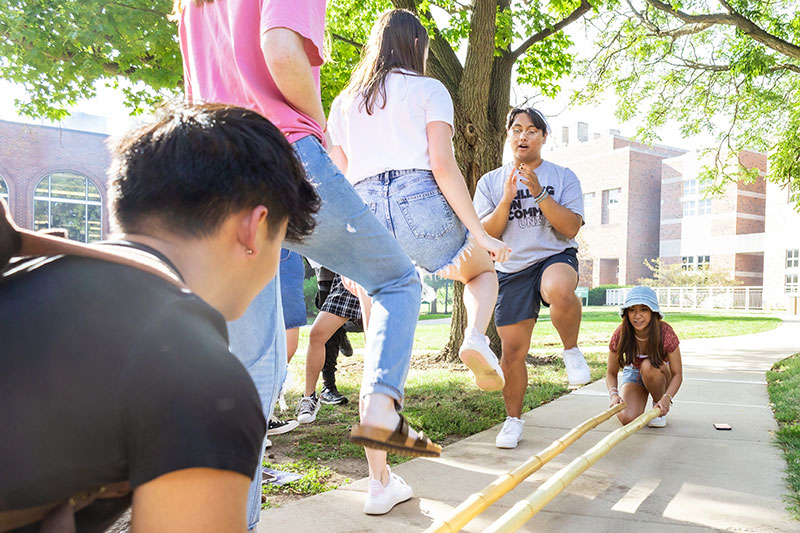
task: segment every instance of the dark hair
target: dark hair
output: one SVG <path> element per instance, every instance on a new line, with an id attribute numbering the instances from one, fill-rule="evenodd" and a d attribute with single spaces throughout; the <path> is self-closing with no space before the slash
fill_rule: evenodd
<path id="1" fill-rule="evenodd" d="M 527 115 L 532 122 L 534 126 L 545 134 L 549 133 L 548 129 L 548 124 L 541 112 L 531 106 L 526 108 L 513 108 L 508 115 L 506 129 L 510 129 L 515 119 L 518 115 L 523 113 Z"/>
<path id="2" fill-rule="evenodd" d="M 315 223 L 312 215 L 319 209 L 319 199 L 313 187 L 307 180 L 302 166 L 283 134 L 271 123 L 259 114 L 242 108 L 217 104 L 190 105 L 174 104 L 161 111 L 155 121 L 135 130 L 112 147 L 112 163 L 109 172 L 113 214 L 121 230 L 132 233 L 146 233 L 150 224 L 158 224 L 171 233 L 191 237 L 207 236 L 215 232 L 226 217 L 240 210 L 263 205 L 268 208 L 269 235 L 275 235 L 283 221 L 289 218 L 286 239 L 298 241 L 313 231 Z"/>
<path id="3" fill-rule="evenodd" d="M 397 69 L 405 69 L 421 76 L 425 74 L 425 54 L 429 40 L 427 33 L 417 16 L 405 9 L 395 9 L 383 13 L 373 26 L 369 40 L 365 46 L 362 58 L 357 66 L 345 91 L 353 97 L 361 96 L 363 100 L 361 104 L 370 116 L 373 112 L 377 104 L 379 108 L 384 108 L 386 101 L 385 81 L 388 74 Z M 382 99 L 378 105 L 378 96 Z"/>
<path id="4" fill-rule="evenodd" d="M 635 330 L 628 317 L 631 308 L 627 308 L 624 312 L 617 351 L 619 355 L 618 362 L 621 368 L 633 364 L 639 352 L 635 335 Z M 651 319 L 648 331 L 648 336 L 645 347 L 645 353 L 654 367 L 659 368 L 664 361 L 665 355 L 663 351 L 662 343 L 661 318 L 659 314 L 651 311 Z"/>

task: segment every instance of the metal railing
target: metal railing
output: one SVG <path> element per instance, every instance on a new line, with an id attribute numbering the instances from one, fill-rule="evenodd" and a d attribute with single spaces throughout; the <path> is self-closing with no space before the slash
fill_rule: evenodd
<path id="1" fill-rule="evenodd" d="M 661 307 L 687 309 L 715 309 L 760 310 L 764 309 L 763 294 L 763 286 L 724 286 L 722 287 L 653 287 Z M 622 306 L 630 288 L 617 288 L 606 290 L 606 305 Z"/>

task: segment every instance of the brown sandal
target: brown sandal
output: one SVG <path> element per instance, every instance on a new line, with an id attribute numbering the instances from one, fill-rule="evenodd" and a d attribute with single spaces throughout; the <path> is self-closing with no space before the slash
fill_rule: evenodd
<path id="1" fill-rule="evenodd" d="M 442 448 L 426 437 L 422 432 L 418 432 L 418 438 L 412 439 L 409 435 L 409 424 L 403 416 L 399 414 L 400 418 L 397 428 L 393 431 L 386 429 L 367 426 L 357 424 L 351 429 L 350 441 L 363 446 L 413 457 L 440 457 Z"/>

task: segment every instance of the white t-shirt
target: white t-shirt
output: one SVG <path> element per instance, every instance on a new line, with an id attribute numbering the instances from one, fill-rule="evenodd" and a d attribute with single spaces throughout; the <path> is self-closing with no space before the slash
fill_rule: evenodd
<path id="1" fill-rule="evenodd" d="M 536 204 L 531 193 L 525 184 L 518 180 L 516 197 L 512 202 L 508 221 L 501 238 L 512 250 L 508 261 L 494 264 L 497 271 L 507 273 L 518 272 L 538 262 L 571 248 L 578 248 L 576 239 L 569 239 L 555 230 Z M 546 188 L 555 201 L 584 218 L 584 209 L 581 185 L 576 175 L 569 169 L 544 160 L 539 167 L 534 170 L 541 185 Z M 504 185 L 515 163 L 511 162 L 483 175 L 477 185 L 473 203 L 478 216 L 482 218 L 493 212 L 502 198 Z"/>
<path id="2" fill-rule="evenodd" d="M 341 146 L 348 159 L 347 179 L 353 184 L 388 170 L 431 169 L 426 127 L 429 122 L 441 121 L 450 125 L 452 130 L 454 112 L 451 98 L 443 84 L 437 80 L 401 71 L 396 71 L 386 76 L 386 104 L 382 109 L 376 104 L 372 115 L 368 115 L 362 105 L 360 96 L 353 101 L 352 96 L 341 94 L 334 99 L 329 116 L 329 131 L 334 146 Z M 378 94 L 377 104 L 384 103 Z"/>

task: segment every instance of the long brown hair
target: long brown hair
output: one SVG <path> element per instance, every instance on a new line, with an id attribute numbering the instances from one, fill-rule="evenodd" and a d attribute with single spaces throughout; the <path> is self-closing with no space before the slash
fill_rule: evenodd
<path id="1" fill-rule="evenodd" d="M 383 13 L 373 26 L 369 41 L 365 46 L 362 57 L 344 91 L 354 99 L 359 96 L 363 99 L 361 103 L 369 116 L 374 112 L 376 104 L 380 109 L 386 105 L 386 94 L 385 83 L 387 75 L 397 69 L 404 69 L 421 76 L 425 75 L 425 55 L 429 40 L 425 29 L 417 17 L 410 11 L 403 9 L 395 9 Z"/>
<path id="2" fill-rule="evenodd" d="M 639 354 L 637 342 L 635 335 L 636 332 L 628 316 L 631 308 L 627 308 L 624 313 L 618 346 L 618 362 L 621 368 L 625 366 L 633 364 Z M 659 368 L 664 361 L 665 355 L 662 348 L 662 342 L 661 319 L 659 314 L 651 311 L 651 317 L 645 349 L 645 353 L 654 367 Z"/>

